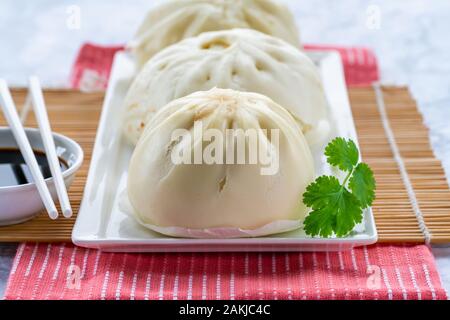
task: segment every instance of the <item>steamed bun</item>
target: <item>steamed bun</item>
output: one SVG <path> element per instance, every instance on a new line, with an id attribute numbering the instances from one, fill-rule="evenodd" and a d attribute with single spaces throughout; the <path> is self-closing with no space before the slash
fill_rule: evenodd
<path id="1" fill-rule="evenodd" d="M 144 128 L 147 120 L 151 118 L 153 113 L 174 99 L 179 98 L 196 91 L 207 90 L 216 87 L 259 93 L 267 96 L 288 110 L 296 120 L 310 143 L 324 140 L 328 133 L 327 103 L 319 74 L 314 64 L 304 53 L 280 39 L 250 29 L 234 29 L 229 30 L 204 33 L 196 37 L 184 40 L 165 49 L 150 59 L 134 80 L 125 98 L 125 110 L 124 130 L 126 135 L 132 143 L 136 143 Z"/>
<path id="2" fill-rule="evenodd" d="M 239 28 L 251 28 L 280 38 L 300 48 L 298 31 L 293 17 L 286 6 L 274 0 L 171 0 L 164 2 L 151 10 L 138 30 L 133 41 L 128 45 L 134 52 L 141 66 L 156 53 L 166 47 L 183 39 L 195 36 L 203 32 Z"/>
<path id="3" fill-rule="evenodd" d="M 263 95 L 224 89 L 214 88 L 208 91 L 198 92 L 173 101 L 160 110 L 150 121 L 136 147 L 130 161 L 127 191 L 135 218 L 146 227 L 172 236 L 215 237 L 257 236 L 285 231 L 299 226 L 308 210 L 300 199 L 307 185 L 313 180 L 314 174 L 313 160 L 307 143 L 290 114 L 282 107 Z M 222 135 L 223 141 L 213 154 L 220 160 L 207 163 L 205 156 L 208 147 L 216 138 L 207 137 L 209 129 L 214 129 Z M 273 156 L 271 165 L 260 157 L 253 164 L 249 161 L 252 148 L 252 142 L 258 141 L 258 152 Z M 203 151 L 203 160 L 196 164 L 174 162 L 172 156 L 180 154 L 188 155 L 191 163 L 195 162 L 195 150 Z M 257 132 L 257 140 L 245 139 L 243 144 L 234 136 L 227 133 L 226 128 L 238 136 L 247 131 Z M 172 137 L 174 130 L 181 128 L 186 129 L 186 133 L 180 137 Z M 244 151 L 246 161 L 238 163 L 239 150 Z M 235 157 L 226 158 L 227 150 L 234 150 Z M 199 135 L 195 128 L 200 123 L 203 129 Z"/>

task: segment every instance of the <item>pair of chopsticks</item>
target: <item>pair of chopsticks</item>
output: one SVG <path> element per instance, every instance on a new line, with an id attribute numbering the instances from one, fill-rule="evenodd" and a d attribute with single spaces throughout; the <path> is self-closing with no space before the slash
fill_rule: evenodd
<path id="1" fill-rule="evenodd" d="M 9 89 L 5 80 L 0 79 L 0 102 L 3 112 L 27 165 L 28 166 L 41 198 L 48 214 L 51 219 L 58 219 L 58 212 L 49 190 L 46 184 L 31 146 L 28 140 L 23 126 L 17 111 Z M 43 142 L 47 159 L 54 182 L 58 197 L 64 217 L 68 218 L 72 216 L 72 210 L 56 152 L 56 149 L 46 109 L 43 95 L 40 83 L 37 77 L 33 76 L 29 78 L 29 91 L 27 101 L 31 96 L 31 101 Z"/>

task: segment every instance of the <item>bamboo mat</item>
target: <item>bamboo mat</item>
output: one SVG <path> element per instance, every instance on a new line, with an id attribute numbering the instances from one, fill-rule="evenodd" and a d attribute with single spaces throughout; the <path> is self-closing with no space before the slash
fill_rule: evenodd
<path id="1" fill-rule="evenodd" d="M 425 242 L 426 238 L 432 243 L 450 243 L 450 191 L 440 162 L 435 158 L 429 145 L 428 132 L 417 109 L 416 104 L 406 88 L 392 87 L 383 87 L 381 91 L 388 120 L 384 125 L 388 125 L 392 130 L 395 145 L 398 149 L 400 158 L 394 159 L 392 140 L 390 145 L 383 123 L 375 90 L 371 87 L 351 88 L 349 94 L 363 158 L 373 168 L 377 182 L 377 198 L 373 205 L 373 209 L 379 235 L 379 242 Z M 75 212 L 77 212 L 83 192 L 104 94 L 100 93 L 82 93 L 72 90 L 46 90 L 45 95 L 53 130 L 69 136 L 80 143 L 85 152 L 84 163 L 70 189 L 70 197 Z M 70 219 L 59 219 L 52 222 L 45 214 L 41 214 L 29 222 L 12 226 L 0 227 L 0 242 L 36 241 L 41 242 L 70 241 L 72 228 L 76 215 Z M 21 89 L 13 90 L 13 95 L 18 106 L 23 104 L 25 97 L 25 91 Z M 401 175 L 399 161 L 403 163 L 407 173 L 407 181 Z M 31 113 L 26 125 L 35 126 L 34 117 Z M 5 123 L 0 114 L 0 125 Z M 417 201 L 416 205 L 412 206 L 412 202 Z M 408 182 L 411 186 L 408 192 Z"/>

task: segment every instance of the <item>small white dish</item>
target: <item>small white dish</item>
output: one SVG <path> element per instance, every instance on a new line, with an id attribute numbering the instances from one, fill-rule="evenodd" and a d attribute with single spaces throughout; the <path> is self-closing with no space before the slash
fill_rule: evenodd
<path id="1" fill-rule="evenodd" d="M 0 186 L 0 226 L 15 224 L 23 222 L 32 218 L 43 210 L 44 206 L 37 189 L 35 183 L 28 183 L 26 184 L 7 186 Z M 67 189 L 69 187 L 82 163 L 83 159 L 83 149 L 73 140 L 60 134 L 53 133 L 57 154 L 67 165 L 67 169 L 62 172 Z M 39 130 L 35 128 L 26 128 L 25 131 L 33 150 L 44 151 L 44 147 Z M 17 144 L 11 131 L 8 127 L 0 127 L 0 148 L 17 148 Z M 54 200 L 58 199 L 53 179 L 52 177 L 45 179 L 45 180 Z"/>
<path id="2" fill-rule="evenodd" d="M 140 225 L 121 208 L 121 195 L 126 187 L 129 162 L 133 149 L 123 136 L 120 129 L 123 116 L 123 99 L 135 74 L 135 63 L 128 53 L 118 52 L 115 57 L 101 116 L 82 202 L 72 234 L 72 240 L 76 245 L 108 251 L 123 252 L 204 252 L 237 251 L 327 251 L 348 250 L 355 246 L 368 245 L 377 242 L 377 233 L 372 210 L 366 208 L 362 223 L 355 227 L 354 232 L 343 238 L 314 238 L 307 235 L 301 228 L 285 233 L 253 238 L 214 239 L 173 238 L 150 230 Z M 307 52 L 319 68 L 329 105 L 331 128 L 330 140 L 337 135 L 358 141 L 347 93 L 342 63 L 338 53 L 330 51 Z M 320 145 L 315 145 L 312 149 L 318 175 L 327 174 L 335 174 L 330 169 L 323 154 L 327 141 Z"/>

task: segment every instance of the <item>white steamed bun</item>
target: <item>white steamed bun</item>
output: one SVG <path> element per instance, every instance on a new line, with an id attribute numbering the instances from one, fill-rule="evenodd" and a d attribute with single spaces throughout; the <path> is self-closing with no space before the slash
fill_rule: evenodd
<path id="1" fill-rule="evenodd" d="M 174 99 L 179 98 L 196 91 L 208 90 L 214 87 L 226 88 L 263 94 L 288 110 L 297 121 L 311 144 L 325 140 L 329 130 L 329 123 L 327 117 L 327 103 L 319 74 L 315 65 L 304 53 L 282 40 L 248 29 L 229 30 L 205 33 L 193 38 L 184 40 L 165 49 L 150 59 L 134 80 L 125 98 L 125 110 L 124 130 L 126 135 L 132 143 L 136 143 L 145 125 L 146 119 L 150 119 L 153 113 Z"/>
<path id="2" fill-rule="evenodd" d="M 148 14 L 139 28 L 134 39 L 128 46 L 134 51 L 140 65 L 142 65 L 157 52 L 170 45 L 186 38 L 195 36 L 203 32 L 239 28 L 251 28 L 280 38 L 300 48 L 298 31 L 293 17 L 286 6 L 274 0 L 171 0 L 166 1 L 152 9 Z"/>
<path id="3" fill-rule="evenodd" d="M 173 236 L 204 237 L 228 237 L 257 236 L 285 231 L 300 226 L 308 210 L 301 200 L 306 187 L 314 178 L 313 160 L 307 143 L 290 114 L 282 107 L 260 94 L 213 88 L 209 91 L 197 92 L 171 102 L 156 113 L 146 128 L 133 153 L 129 167 L 127 194 L 135 216 L 141 224 L 153 230 Z M 216 151 L 219 159 L 226 163 L 226 150 L 245 150 L 246 164 L 220 164 L 221 161 L 193 164 L 174 164 L 172 153 L 192 156 L 198 148 L 206 154 L 209 143 L 204 143 L 208 129 L 215 129 L 223 135 L 224 143 Z M 242 129 L 240 134 L 249 129 L 268 129 L 265 133 L 257 134 L 258 147 L 278 161 L 278 165 L 270 165 L 259 158 L 254 164 L 249 164 L 251 149 L 250 138 L 240 145 L 227 133 L 225 129 Z M 189 131 L 181 138 L 172 137 L 174 130 L 182 128 Z M 202 134 L 195 133 L 194 127 L 200 123 L 203 127 Z"/>

